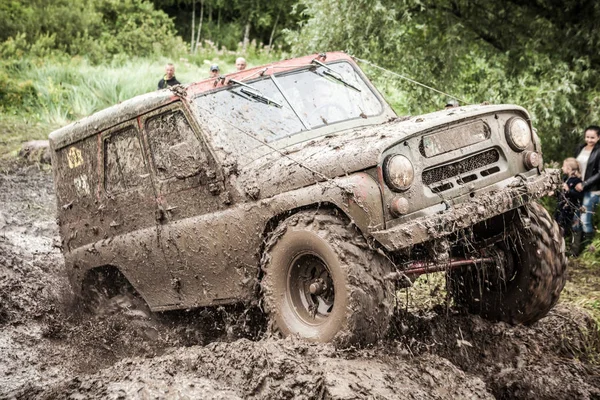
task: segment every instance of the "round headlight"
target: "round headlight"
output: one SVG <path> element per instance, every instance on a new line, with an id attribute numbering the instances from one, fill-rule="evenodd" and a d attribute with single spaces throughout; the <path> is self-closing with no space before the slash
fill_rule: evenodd
<path id="1" fill-rule="evenodd" d="M 523 119 L 519 117 L 513 117 L 508 120 L 505 128 L 506 132 L 506 138 L 508 143 L 513 150 L 518 151 L 522 151 L 526 148 L 531 144 L 531 131 L 527 122 Z"/>
<path id="2" fill-rule="evenodd" d="M 384 174 L 384 178 L 387 184 L 392 190 L 399 191 L 407 190 L 413 182 L 414 178 L 414 169 L 412 164 L 407 157 L 400 155 L 393 155 L 387 157 L 384 162 L 383 170 Z"/>

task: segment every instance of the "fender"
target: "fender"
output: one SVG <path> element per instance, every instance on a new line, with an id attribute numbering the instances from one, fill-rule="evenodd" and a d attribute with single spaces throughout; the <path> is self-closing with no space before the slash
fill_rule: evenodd
<path id="1" fill-rule="evenodd" d="M 313 205 L 316 207 L 320 204 L 329 203 L 334 205 L 344 212 L 365 236 L 370 236 L 370 232 L 383 229 L 385 224 L 381 191 L 378 182 L 366 172 L 359 172 L 344 177 L 340 177 L 319 183 L 259 201 L 260 205 L 267 206 L 271 211 L 271 218 L 294 209 L 303 208 Z"/>

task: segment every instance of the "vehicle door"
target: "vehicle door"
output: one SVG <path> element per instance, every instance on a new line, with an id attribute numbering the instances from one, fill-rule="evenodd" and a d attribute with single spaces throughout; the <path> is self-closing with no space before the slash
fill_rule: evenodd
<path id="1" fill-rule="evenodd" d="M 157 207 L 155 190 L 149 168 L 149 164 L 142 150 L 139 125 L 135 119 L 102 133 L 100 137 L 101 147 L 101 178 L 98 190 L 100 203 L 98 208 L 99 218 L 98 235 L 105 238 L 104 248 L 109 257 L 108 263 L 120 268 L 130 281 L 143 296 L 152 308 L 160 304 L 179 302 L 178 293 L 173 290 L 164 290 L 161 283 L 170 278 L 167 274 L 156 267 L 165 262 L 164 255 L 159 245 L 155 217 Z"/>
<path id="2" fill-rule="evenodd" d="M 223 246 L 227 241 L 227 234 L 219 214 L 226 210 L 229 202 L 225 192 L 222 172 L 199 129 L 181 102 L 144 116 L 141 121 L 152 164 L 158 196 L 159 210 L 157 216 L 163 250 L 167 259 L 166 265 L 176 280 L 177 288 L 187 305 L 209 305 L 214 299 L 236 297 L 232 294 L 236 289 L 236 271 L 232 270 L 224 254 Z"/>

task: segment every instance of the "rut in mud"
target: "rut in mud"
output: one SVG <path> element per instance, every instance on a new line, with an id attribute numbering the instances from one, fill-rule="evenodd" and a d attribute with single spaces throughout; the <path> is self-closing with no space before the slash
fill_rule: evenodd
<path id="1" fill-rule="evenodd" d="M 186 396 L 190 398 L 385 398 L 447 399 L 454 398 L 512 398 L 587 399 L 600 398 L 600 370 L 590 357 L 598 354 L 599 343 L 595 326 L 587 315 L 574 307 L 560 304 L 544 319 L 530 327 L 493 323 L 440 304 L 417 312 L 400 311 L 396 316 L 386 337 L 371 348 L 338 350 L 331 345 L 309 344 L 292 338 L 282 339 L 265 333 L 267 324 L 259 310 L 247 310 L 242 306 L 157 314 L 149 313 L 143 304 L 128 293 L 121 293 L 99 306 L 96 314 L 82 310 L 70 294 L 58 248 L 54 194 L 50 172 L 35 165 L 6 165 L 0 178 L 0 398 L 169 398 Z"/>

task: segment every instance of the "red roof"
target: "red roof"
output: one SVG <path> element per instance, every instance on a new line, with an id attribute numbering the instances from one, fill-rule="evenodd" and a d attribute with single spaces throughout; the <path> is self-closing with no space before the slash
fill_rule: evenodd
<path id="1" fill-rule="evenodd" d="M 308 66 L 315 59 L 324 63 L 340 60 L 345 60 L 353 62 L 352 58 L 348 54 L 341 52 L 330 52 L 328 53 L 318 53 L 302 57 L 290 59 L 255 67 L 241 71 L 237 71 L 223 76 L 226 79 L 220 79 L 210 78 L 188 85 L 186 89 L 188 97 L 193 97 L 197 94 L 213 90 L 217 88 L 226 87 L 230 79 L 242 81 L 249 80 L 260 76 L 269 75 Z"/>

